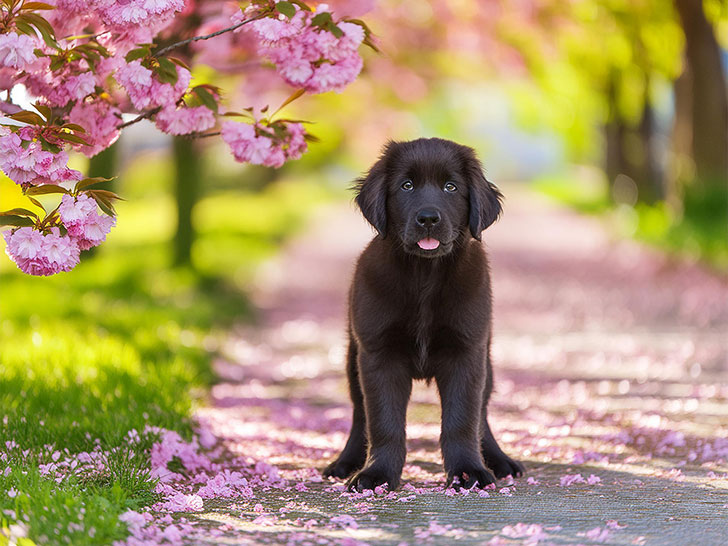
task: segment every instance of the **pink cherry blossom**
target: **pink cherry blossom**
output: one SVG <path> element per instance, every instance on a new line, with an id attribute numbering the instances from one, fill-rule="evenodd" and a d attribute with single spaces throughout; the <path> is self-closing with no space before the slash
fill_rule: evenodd
<path id="1" fill-rule="evenodd" d="M 70 237 L 66 235 L 61 235 L 59 228 L 53 227 L 50 234 L 45 235 L 43 242 L 42 253 L 49 263 L 59 268 L 63 271 L 69 271 L 79 263 L 79 249 L 77 243 Z"/>
<path id="2" fill-rule="evenodd" d="M 96 76 L 90 72 L 84 72 L 79 74 L 65 76 L 61 82 L 54 82 L 46 92 L 45 97 L 51 105 L 63 106 L 72 101 L 81 100 L 95 91 L 96 81 Z"/>
<path id="3" fill-rule="evenodd" d="M 87 250 L 100 244 L 105 240 L 106 236 L 116 224 L 116 218 L 105 214 L 93 213 L 83 225 L 81 233 L 75 237 L 79 247 L 82 250 Z M 69 229 L 69 234 L 72 232 Z"/>
<path id="4" fill-rule="evenodd" d="M 63 271 L 70 271 L 78 264 L 80 249 L 75 240 L 66 235 L 61 235 L 57 227 L 51 228 L 50 233 L 44 235 L 30 227 L 22 227 L 17 229 L 4 232 L 3 235 L 7 243 L 6 252 L 11 259 L 25 273 L 42 276 L 51 275 Z"/>
<path id="5" fill-rule="evenodd" d="M 116 222 L 115 217 L 98 213 L 96 203 L 93 199 L 82 193 L 75 198 L 67 194 L 63 196 L 59 211 L 60 217 L 68 231 L 69 236 L 75 240 L 80 250 L 86 250 L 102 243 Z"/>
<path id="6" fill-rule="evenodd" d="M 0 34 L 0 67 L 7 67 L 19 70 L 23 70 L 37 59 L 33 50 L 38 47 L 38 40 L 27 35 L 14 33 L 10 32 L 5 34 Z"/>
<path id="7" fill-rule="evenodd" d="M 86 131 L 84 137 L 90 145 L 77 145 L 78 150 L 90 157 L 95 155 L 108 147 L 118 139 L 120 132 L 118 128 L 120 121 L 121 111 L 115 106 L 103 100 L 98 100 L 91 102 L 77 101 L 69 114 L 69 121 L 83 127 Z"/>
<path id="8" fill-rule="evenodd" d="M 7 245 L 6 252 L 14 259 L 34 259 L 42 253 L 43 241 L 43 237 L 41 233 L 32 227 L 21 227 L 14 231 L 6 231 L 4 235 Z"/>
<path id="9" fill-rule="evenodd" d="M 282 15 L 277 18 L 263 18 L 251 23 L 250 28 L 261 41 L 257 52 L 262 56 L 267 57 L 274 63 L 279 74 L 290 85 L 303 88 L 311 93 L 321 93 L 332 90 L 340 91 L 357 77 L 362 67 L 362 60 L 357 51 L 365 37 L 364 28 L 353 23 L 342 21 L 336 24 L 343 33 L 339 39 L 329 31 L 311 26 L 311 20 L 314 14 L 298 9 L 297 13 L 290 19 Z M 236 14 L 232 20 L 240 22 L 240 16 Z"/>
<path id="10" fill-rule="evenodd" d="M 167 19 L 171 17 L 174 13 L 180 11 L 184 8 L 185 4 L 184 0 L 128 0 L 121 2 L 105 2 L 106 5 L 101 9 L 102 16 L 106 22 L 112 25 L 122 26 L 137 25 L 147 25 L 156 18 Z"/>
<path id="11" fill-rule="evenodd" d="M 564 474 L 560 479 L 560 487 L 567 487 L 574 484 L 581 483 L 585 483 L 585 480 L 581 474 Z"/>
<path id="12" fill-rule="evenodd" d="M 117 81 L 127 92 L 135 108 L 142 110 L 147 108 L 174 104 L 185 94 L 191 78 L 190 72 L 184 68 L 176 66 L 178 80 L 174 85 L 158 81 L 152 71 L 142 65 L 138 59 L 122 66 L 116 73 L 115 77 Z"/>
<path id="13" fill-rule="evenodd" d="M 161 110 L 155 117 L 155 122 L 157 127 L 164 132 L 173 135 L 181 135 L 205 131 L 215 125 L 216 121 L 213 111 L 205 106 L 175 108 L 177 107 L 168 105 Z"/>
<path id="14" fill-rule="evenodd" d="M 43 150 L 40 142 L 33 140 L 37 129 L 30 127 L 25 127 L 16 133 L 6 131 L 5 135 L 0 137 L 0 169 L 12 180 L 22 186 L 46 183 L 55 184 L 65 181 L 80 180 L 82 176 L 81 172 L 67 168 L 68 156 L 64 151 L 53 153 Z"/>
<path id="15" fill-rule="evenodd" d="M 306 131 L 300 123 L 290 123 L 286 125 L 286 135 L 280 140 L 273 140 L 268 134 L 273 131 L 258 124 L 254 125 L 246 123 L 229 121 L 222 124 L 222 138 L 230 147 L 234 157 L 238 161 L 273 167 L 280 167 L 289 159 L 297 159 L 306 149 L 307 145 L 304 136 Z"/>
<path id="16" fill-rule="evenodd" d="M 67 228 L 71 226 L 85 223 L 88 217 L 97 211 L 97 206 L 94 199 L 83 193 L 74 198 L 74 197 L 68 194 L 63 195 L 58 211 L 62 221 Z"/>
<path id="17" fill-rule="evenodd" d="M 165 501 L 154 506 L 156 510 L 167 510 L 173 512 L 181 512 L 198 511 L 202 510 L 204 504 L 202 498 L 198 495 L 195 494 L 187 495 L 183 493 L 178 493 Z"/>

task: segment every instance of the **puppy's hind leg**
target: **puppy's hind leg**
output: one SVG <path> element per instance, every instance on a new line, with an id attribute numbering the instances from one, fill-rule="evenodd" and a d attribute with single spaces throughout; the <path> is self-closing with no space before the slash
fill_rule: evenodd
<path id="1" fill-rule="evenodd" d="M 487 407 L 493 387 L 492 376 L 492 369 L 490 359 L 489 349 L 486 354 L 486 366 L 487 374 L 485 386 L 483 390 L 483 396 L 481 420 L 481 450 L 485 464 L 490 468 L 498 479 L 503 478 L 509 475 L 516 477 L 522 476 L 525 472 L 525 468 L 521 463 L 510 458 L 503 452 L 494 437 L 488 423 Z"/>
<path id="2" fill-rule="evenodd" d="M 346 478 L 364 466 L 367 452 L 366 421 L 363 398 L 359 377 L 357 362 L 357 343 L 350 334 L 347 358 L 347 373 L 350 396 L 353 403 L 353 413 L 352 426 L 348 440 L 345 447 L 337 459 L 330 463 L 322 473 L 326 477 Z"/>

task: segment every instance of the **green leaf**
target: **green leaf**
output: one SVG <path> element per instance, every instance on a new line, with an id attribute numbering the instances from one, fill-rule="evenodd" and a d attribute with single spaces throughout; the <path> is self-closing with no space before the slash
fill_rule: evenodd
<path id="1" fill-rule="evenodd" d="M 277 109 L 271 116 L 272 117 L 280 111 L 286 106 L 291 103 L 305 94 L 305 89 L 302 88 L 297 90 L 290 95 Z"/>
<path id="2" fill-rule="evenodd" d="M 46 120 L 46 121 L 50 121 L 52 117 L 52 113 L 51 108 L 45 105 L 39 103 L 35 103 L 34 106 Z"/>
<path id="3" fill-rule="evenodd" d="M 99 177 L 92 177 L 90 178 L 86 178 L 78 182 L 75 187 L 75 191 L 77 192 L 82 189 L 97 184 L 105 182 L 109 182 L 115 179 L 116 177 L 109 178 Z"/>
<path id="4" fill-rule="evenodd" d="M 2 213 L 0 213 L 0 226 L 30 227 L 34 226 L 35 222 L 30 218 L 24 216 L 12 215 L 5 215 Z"/>
<path id="5" fill-rule="evenodd" d="M 190 70 L 190 67 L 182 60 L 176 57 L 168 56 L 170 57 L 167 57 L 170 61 L 185 69 Z"/>
<path id="6" fill-rule="evenodd" d="M 147 46 L 139 48 L 129 51 L 125 57 L 126 62 L 129 63 L 135 60 L 143 58 L 151 55 L 151 49 Z"/>
<path id="7" fill-rule="evenodd" d="M 218 104 L 214 96 L 207 89 L 203 87 L 198 86 L 192 89 L 192 91 L 198 98 L 203 105 L 207 107 L 211 110 L 216 113 L 218 112 Z"/>
<path id="8" fill-rule="evenodd" d="M 59 56 L 51 56 L 52 60 L 49 67 L 51 71 L 56 71 L 63 67 L 65 64 L 65 59 Z"/>
<path id="9" fill-rule="evenodd" d="M 287 1 L 280 1 L 275 4 L 275 10 L 284 15 L 290 19 L 296 15 L 296 10 L 294 6 L 291 2 Z"/>
<path id="10" fill-rule="evenodd" d="M 362 43 L 367 46 L 369 47 L 376 52 L 378 53 L 382 52 L 380 50 L 374 43 L 370 37 L 366 37 L 363 41 Z"/>
<path id="11" fill-rule="evenodd" d="M 44 151 L 47 151 L 56 154 L 60 152 L 61 151 L 61 147 L 55 144 L 50 143 L 44 139 L 40 139 L 41 146 Z"/>
<path id="12" fill-rule="evenodd" d="M 32 197 L 26 195 L 26 196 L 34 205 L 38 207 L 46 213 L 45 208 L 39 201 Z"/>
<path id="13" fill-rule="evenodd" d="M 174 63 L 165 57 L 161 57 L 157 59 L 159 63 L 159 68 L 157 71 L 160 81 L 162 81 L 173 85 L 177 83 L 178 78 L 178 74 L 175 63 Z"/>
<path id="14" fill-rule="evenodd" d="M 104 190 L 88 190 L 86 193 L 92 197 L 96 201 L 98 205 L 107 215 L 112 216 L 117 216 L 111 200 L 106 197 L 99 192 Z"/>
<path id="15" fill-rule="evenodd" d="M 90 145 L 88 141 L 83 138 L 76 135 L 72 133 L 66 132 L 61 132 L 57 134 L 58 138 L 64 141 L 76 144 L 86 145 Z"/>
<path id="16" fill-rule="evenodd" d="M 56 8 L 51 5 L 41 2 L 25 2 L 22 6 L 21 10 L 25 11 L 26 10 L 52 10 Z"/>
<path id="17" fill-rule="evenodd" d="M 342 30 L 335 24 L 331 21 L 325 25 L 326 30 L 327 30 L 332 33 L 335 37 L 339 38 L 343 37 L 344 34 Z"/>
<path id="18" fill-rule="evenodd" d="M 56 49 L 60 49 L 57 43 L 56 43 L 54 30 L 48 21 L 38 14 L 30 12 L 26 12 L 16 17 L 16 21 L 21 18 L 26 22 L 34 26 L 39 32 L 48 46 Z"/>
<path id="19" fill-rule="evenodd" d="M 298 6 L 303 10 L 311 12 L 312 10 L 306 3 L 301 0 L 291 0 L 292 3 Z"/>
<path id="20" fill-rule="evenodd" d="M 34 125 L 39 125 L 43 126 L 47 124 L 46 123 L 41 116 L 36 113 L 27 111 L 22 111 L 6 116 L 17 121 Z"/>
<path id="21" fill-rule="evenodd" d="M 77 132 L 86 133 L 86 130 L 81 126 L 77 124 L 71 123 L 64 123 L 61 128 L 66 129 L 68 129 Z"/>
<path id="22" fill-rule="evenodd" d="M 253 115 L 251 113 L 247 112 L 235 112 L 229 111 L 231 112 L 226 112 L 222 114 L 222 116 L 229 117 L 242 117 L 253 120 L 255 119 Z"/>
<path id="23" fill-rule="evenodd" d="M 33 27 L 27 23 L 23 21 L 18 21 L 16 18 L 15 24 L 16 28 L 23 34 L 29 35 L 37 38 L 37 34 Z"/>
<path id="24" fill-rule="evenodd" d="M 60 186 L 48 184 L 37 186 L 32 186 L 23 192 L 26 195 L 42 195 L 55 193 L 66 194 L 70 194 L 69 190 L 66 189 Z"/>
<path id="25" fill-rule="evenodd" d="M 22 208 L 14 208 L 9 210 L 0 212 L 0 216 L 15 215 L 25 216 L 29 216 L 37 219 L 38 215 L 32 211 Z"/>
<path id="26" fill-rule="evenodd" d="M 313 26 L 317 26 L 323 28 L 327 23 L 332 22 L 332 17 L 330 12 L 321 12 L 316 15 L 312 18 L 311 22 Z"/>
<path id="27" fill-rule="evenodd" d="M 112 191 L 99 189 L 95 189 L 93 190 L 88 190 L 87 193 L 93 193 L 101 196 L 110 201 L 115 200 L 125 200 Z"/>

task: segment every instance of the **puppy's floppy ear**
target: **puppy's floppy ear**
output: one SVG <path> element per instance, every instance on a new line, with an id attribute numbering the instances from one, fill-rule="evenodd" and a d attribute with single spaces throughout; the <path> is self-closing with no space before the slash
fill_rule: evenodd
<path id="1" fill-rule="evenodd" d="M 387 223 L 387 213 L 386 209 L 388 188 L 387 187 L 386 164 L 388 155 L 395 144 L 390 142 L 385 148 L 380 158 L 363 178 L 358 178 L 354 187 L 356 194 L 355 200 L 365 218 L 377 231 L 382 238 L 386 237 Z"/>
<path id="2" fill-rule="evenodd" d="M 497 187 L 486 179 L 480 162 L 473 151 L 469 148 L 465 162 L 465 173 L 469 183 L 469 228 L 472 235 L 476 240 L 481 240 L 481 233 L 498 219 L 502 211 L 502 201 L 503 197 Z"/>

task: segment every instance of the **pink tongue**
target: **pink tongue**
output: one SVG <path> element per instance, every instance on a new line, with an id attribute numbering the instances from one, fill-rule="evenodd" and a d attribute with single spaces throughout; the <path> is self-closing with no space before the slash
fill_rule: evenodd
<path id="1" fill-rule="evenodd" d="M 425 250 L 433 250 L 439 247 L 440 243 L 437 239 L 430 238 L 426 238 L 421 240 L 417 243 L 419 247 Z"/>

